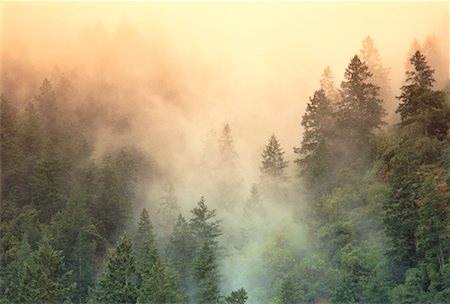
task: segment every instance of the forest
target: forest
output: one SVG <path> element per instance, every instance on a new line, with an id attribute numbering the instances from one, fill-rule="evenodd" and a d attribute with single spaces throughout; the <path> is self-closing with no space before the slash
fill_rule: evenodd
<path id="1" fill-rule="evenodd" d="M 267 134 L 260 147 L 247 147 L 258 151 L 256 178 L 252 180 L 246 174 L 238 144 L 241 125 L 226 122 L 194 134 L 202 152 L 194 158 L 185 145 L 172 143 L 179 136 L 148 131 L 149 125 L 127 110 L 133 103 L 133 85 L 124 82 L 121 93 L 108 81 L 92 82 L 88 72 L 68 70 L 56 66 L 41 79 L 37 66 L 2 56 L 1 107 L 0 303 L 219 303 L 223 304 L 264 303 L 276 304 L 319 303 L 450 303 L 450 82 L 446 55 L 439 51 L 437 37 L 430 34 L 422 43 L 415 39 L 409 50 L 397 50 L 406 65 L 400 88 L 391 88 L 390 68 L 384 66 L 374 39 L 369 36 L 363 39 L 359 52 L 351 54 L 338 85 L 330 68 L 326 66 L 307 100 L 299 101 L 304 108 L 298 113 L 297 128 L 286 131 L 298 138 L 296 148 L 284 146 L 275 133 Z M 177 94 L 159 76 L 150 79 L 150 91 L 159 98 L 147 107 L 157 112 L 162 100 L 172 100 L 170 107 L 184 107 L 177 103 Z M 160 145 L 172 146 L 180 158 L 170 155 Z M 85 37 L 101 37 L 99 25 Z M 144 138 L 158 143 L 150 149 L 141 143 Z M 118 96 L 127 100 L 124 105 L 111 101 Z M 177 162 L 193 163 L 172 169 Z M 286 155 L 292 152 L 295 157 L 292 161 Z"/>

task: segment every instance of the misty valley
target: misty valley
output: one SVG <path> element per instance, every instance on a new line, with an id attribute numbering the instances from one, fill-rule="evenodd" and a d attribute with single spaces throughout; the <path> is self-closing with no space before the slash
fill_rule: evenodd
<path id="1" fill-rule="evenodd" d="M 223 304 L 374 303 L 450 303 L 450 91 L 448 41 L 448 2 L 424 3 L 396 2 L 370 3 L 316 2 L 287 3 L 152 2 L 2 3 L 1 106 L 0 303 L 219 303 Z M 388 9 L 412 28 L 404 29 L 393 19 L 385 18 L 393 33 L 378 23 Z M 328 18 L 336 12 L 345 12 L 347 20 L 336 24 Z M 333 41 L 338 33 L 348 40 Z"/>

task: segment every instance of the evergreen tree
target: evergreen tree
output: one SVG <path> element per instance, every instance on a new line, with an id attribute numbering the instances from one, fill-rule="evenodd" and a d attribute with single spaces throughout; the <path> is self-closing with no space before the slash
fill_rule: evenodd
<path id="1" fill-rule="evenodd" d="M 367 150 L 373 138 L 373 132 L 383 124 L 383 119 L 385 112 L 382 106 L 382 101 L 379 97 L 379 87 L 370 82 L 372 74 L 367 66 L 355 55 L 352 59 L 344 74 L 344 80 L 341 84 L 341 99 L 337 105 L 337 120 L 339 128 L 340 137 L 347 145 L 346 150 L 351 151 L 354 157 L 364 158 L 368 154 Z"/>
<path id="2" fill-rule="evenodd" d="M 164 190 L 164 194 L 161 198 L 160 206 L 158 210 L 158 221 L 159 231 L 158 235 L 159 235 L 164 246 L 167 242 L 170 236 L 170 230 L 175 224 L 177 220 L 178 214 L 180 214 L 180 208 L 178 204 L 178 200 L 173 185 L 169 183 Z"/>
<path id="3" fill-rule="evenodd" d="M 193 262 L 193 277 L 196 283 L 197 291 L 195 295 L 196 303 L 207 304 L 218 303 L 220 298 L 218 266 L 217 261 L 216 251 L 214 248 L 214 243 L 209 239 L 204 239 L 198 250 Z"/>
<path id="4" fill-rule="evenodd" d="M 330 101 L 326 96 L 325 91 L 322 89 L 315 92 L 313 97 L 310 97 L 310 101 L 307 105 L 306 111 L 302 118 L 301 124 L 304 129 L 302 144 L 300 148 L 294 148 L 295 153 L 299 154 L 299 158 L 295 162 L 301 167 L 301 173 L 305 175 L 309 185 L 318 185 L 326 181 L 325 177 L 331 173 L 332 158 L 331 158 L 335 125 L 335 119 L 333 109 Z"/>
<path id="5" fill-rule="evenodd" d="M 26 233 L 18 247 L 15 251 L 14 256 L 14 260 L 7 265 L 6 264 L 5 274 L 2 281 L 2 293 L 0 302 L 5 301 L 11 303 L 19 303 L 24 299 L 21 299 L 21 292 L 24 287 L 23 285 L 25 274 L 26 269 L 32 262 L 32 250 L 28 242 L 28 237 Z M 4 262 L 3 258 L 1 262 Z"/>
<path id="6" fill-rule="evenodd" d="M 66 207 L 59 213 L 55 217 L 51 225 L 52 239 L 55 248 L 62 251 L 65 258 L 65 269 L 72 272 L 71 282 L 76 284 L 72 300 L 78 303 L 84 303 L 87 298 L 89 288 L 94 285 L 95 265 L 97 241 L 100 238 L 89 214 L 86 204 L 86 200 L 81 188 L 79 185 L 75 185 L 71 191 Z"/>
<path id="7" fill-rule="evenodd" d="M 189 224 L 181 214 L 180 214 L 172 232 L 169 243 L 166 250 L 166 254 L 171 266 L 177 274 L 179 285 L 186 295 L 191 296 L 192 282 L 191 266 L 196 252 L 196 240 Z"/>
<path id="8" fill-rule="evenodd" d="M 397 111 L 401 116 L 401 125 L 405 127 L 412 124 L 416 125 L 420 132 L 425 136 L 435 137 L 442 140 L 446 137 L 450 119 L 450 111 L 448 106 L 445 101 L 445 94 L 441 91 L 433 91 L 433 85 L 434 81 L 433 74 L 434 72 L 427 63 L 425 57 L 418 50 L 410 60 L 413 69 L 406 72 L 406 85 L 401 87 L 401 93 L 398 98 L 400 101 Z"/>
<path id="9" fill-rule="evenodd" d="M 234 146 L 233 138 L 231 134 L 231 129 L 228 123 L 226 123 L 221 133 L 219 141 L 219 150 L 221 157 L 221 161 L 228 166 L 233 167 L 237 167 L 238 165 L 238 158 L 239 158 Z"/>
<path id="10" fill-rule="evenodd" d="M 157 246 L 154 234 L 152 225 L 150 221 L 149 215 L 146 209 L 144 208 L 141 213 L 140 219 L 138 223 L 138 226 L 136 238 L 136 258 L 137 270 L 139 274 L 139 283 L 151 272 L 152 268 L 158 259 L 158 255 Z"/>
<path id="11" fill-rule="evenodd" d="M 248 296 L 246 290 L 243 288 L 241 288 L 235 291 L 232 291 L 230 295 L 226 297 L 225 298 L 225 304 L 245 304 L 248 298 Z"/>
<path id="12" fill-rule="evenodd" d="M 205 203 L 204 197 L 202 196 L 196 207 L 190 212 L 194 215 L 189 222 L 190 228 L 194 235 L 198 244 L 202 244 L 205 240 L 209 240 L 217 250 L 218 246 L 218 243 L 216 239 L 222 234 L 220 227 L 220 221 L 215 219 L 216 217 L 216 209 L 209 210 Z"/>
<path id="13" fill-rule="evenodd" d="M 371 80 L 374 85 L 380 88 L 380 95 L 384 101 L 385 100 L 390 97 L 389 74 L 389 68 L 384 67 L 381 61 L 379 50 L 375 47 L 373 39 L 368 35 L 363 41 L 362 45 L 362 49 L 360 51 L 360 57 L 363 62 L 368 66 L 370 72 L 372 73 Z"/>
<path id="14" fill-rule="evenodd" d="M 323 90 L 327 98 L 333 104 L 339 101 L 339 93 L 337 89 L 335 84 L 334 77 L 329 66 L 327 66 L 324 70 L 322 74 L 322 79 L 321 77 L 320 84 L 321 90 Z"/>
<path id="15" fill-rule="evenodd" d="M 63 169 L 56 153 L 55 148 L 52 142 L 48 141 L 45 147 L 43 156 L 38 162 L 36 169 L 33 174 L 32 181 L 32 202 L 37 208 L 40 214 L 40 218 L 43 223 L 48 223 L 51 221 L 58 211 L 62 209 L 64 205 L 64 188 Z"/>
<path id="16" fill-rule="evenodd" d="M 160 304 L 171 303 L 175 304 L 180 303 L 186 303 L 183 292 L 179 288 L 177 284 L 176 277 L 169 267 L 158 257 L 149 272 L 144 276 L 139 290 L 138 303 L 151 303 Z"/>
<path id="17" fill-rule="evenodd" d="M 95 303 L 136 303 L 138 293 L 136 266 L 135 255 L 133 251 L 131 242 L 126 236 L 122 236 L 119 240 L 115 249 L 109 256 L 106 263 L 105 268 L 98 279 L 96 288 L 92 292 L 90 296 L 90 302 Z"/>
<path id="18" fill-rule="evenodd" d="M 74 284 L 70 285 L 68 284 L 71 272 L 64 272 L 63 257 L 60 252 L 54 250 L 51 246 L 47 237 L 45 235 L 38 249 L 32 255 L 32 262 L 25 265 L 25 273 L 23 279 L 22 287 L 19 295 L 21 303 L 55 303 L 70 302 L 72 295 Z"/>
<path id="19" fill-rule="evenodd" d="M 284 154 L 276 137 L 272 135 L 269 140 L 269 142 L 266 146 L 262 154 L 262 167 L 260 167 L 261 174 L 261 178 L 264 179 L 282 178 L 284 175 L 284 169 L 287 167 L 288 161 L 285 161 L 283 156 Z"/>
<path id="20" fill-rule="evenodd" d="M 282 304 L 294 304 L 303 303 L 304 301 L 304 296 L 302 291 L 300 290 L 298 285 L 294 280 L 292 276 L 288 276 L 282 281 L 279 292 L 279 302 Z"/>

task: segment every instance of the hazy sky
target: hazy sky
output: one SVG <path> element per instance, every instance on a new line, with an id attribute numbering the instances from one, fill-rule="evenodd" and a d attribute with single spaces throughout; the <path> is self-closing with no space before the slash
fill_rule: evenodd
<path id="1" fill-rule="evenodd" d="M 351 57 L 360 51 L 362 41 L 368 34 L 374 39 L 385 65 L 391 67 L 392 87 L 397 90 L 403 77 L 405 57 L 414 38 L 423 41 L 428 34 L 436 34 L 448 54 L 449 1 L 406 2 L 360 2 L 299 2 L 70 2 L 60 3 L 52 2 L 2 3 L 2 52 L 11 58 L 32 63 L 44 76 L 57 64 L 64 70 L 82 67 L 92 79 L 105 78 L 109 81 L 121 85 L 130 92 L 130 97 L 121 105 L 133 114 L 137 137 L 142 143 L 159 141 L 157 146 L 168 145 L 168 150 L 157 149 L 156 154 L 173 155 L 182 148 L 189 154 L 199 152 L 207 132 L 212 128 L 219 129 L 226 120 L 231 124 L 244 167 L 249 169 L 249 179 L 255 179 L 261 150 L 269 136 L 274 132 L 279 138 L 289 160 L 295 159 L 291 148 L 300 144 L 301 137 L 300 120 L 308 99 L 318 87 L 321 73 L 326 66 L 330 66 L 338 85 Z M 155 102 L 149 103 L 148 83 L 156 79 L 175 94 L 173 100 L 170 94 Z M 100 23 L 110 38 L 120 42 L 113 43 L 86 41 L 84 32 L 91 30 Z M 157 133 L 164 135 L 150 138 L 146 135 Z M 116 58 L 128 58 L 122 62 Z"/>

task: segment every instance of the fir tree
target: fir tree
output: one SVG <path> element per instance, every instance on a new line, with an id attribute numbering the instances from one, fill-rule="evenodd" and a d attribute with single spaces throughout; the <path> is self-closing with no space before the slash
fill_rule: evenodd
<path id="1" fill-rule="evenodd" d="M 167 256 L 171 266 L 175 271 L 178 278 L 179 285 L 187 296 L 191 296 L 192 282 L 191 266 L 196 252 L 196 240 L 189 224 L 181 214 L 180 214 L 172 232 L 166 251 Z"/>
<path id="2" fill-rule="evenodd" d="M 153 266 L 158 259 L 157 245 L 153 231 L 153 228 L 147 210 L 144 208 L 141 213 L 140 219 L 138 223 L 137 235 L 136 236 L 136 260 L 137 268 L 139 275 L 139 281 L 141 282 L 146 275 L 147 277 L 150 272 Z"/>
<path id="3" fill-rule="evenodd" d="M 225 304 L 245 304 L 248 298 L 248 296 L 246 290 L 243 288 L 241 288 L 235 291 L 232 291 L 230 295 L 226 297 L 225 298 Z"/>
<path id="4" fill-rule="evenodd" d="M 321 90 L 323 90 L 327 98 L 331 103 L 335 103 L 338 102 L 339 98 L 339 93 L 337 89 L 335 84 L 334 77 L 329 66 L 327 66 L 324 70 L 322 74 L 322 79 L 321 77 L 320 84 Z"/>
<path id="5" fill-rule="evenodd" d="M 260 167 L 261 175 L 261 179 L 267 179 L 280 178 L 284 176 L 284 169 L 288 166 L 288 161 L 285 161 L 283 156 L 284 154 L 277 139 L 275 135 L 272 135 L 269 140 L 269 142 L 266 146 L 262 154 L 262 167 Z"/>
<path id="6" fill-rule="evenodd" d="M 71 191 L 66 207 L 61 212 L 57 214 L 51 226 L 52 236 L 52 242 L 55 248 L 62 251 L 65 258 L 65 269 L 73 273 L 71 281 L 76 284 L 73 297 L 73 301 L 79 303 L 85 302 L 87 298 L 89 288 L 94 285 L 95 264 L 97 243 L 99 236 L 87 209 L 85 196 L 79 185 L 75 185 Z"/>
<path id="7" fill-rule="evenodd" d="M 209 240 L 218 249 L 218 244 L 216 239 L 222 234 L 220 227 L 220 221 L 216 219 L 216 209 L 209 210 L 205 203 L 204 197 L 202 196 L 196 207 L 190 212 L 194 215 L 189 222 L 191 230 L 196 238 L 198 244 L 202 244 L 205 240 Z"/>
<path id="8" fill-rule="evenodd" d="M 90 296 L 90 302 L 95 303 L 135 303 L 138 295 L 138 287 L 136 284 L 137 279 L 135 255 L 133 250 L 131 241 L 126 236 L 122 236 L 119 240 L 115 249 L 108 257 L 105 267 L 98 280 L 97 285 Z"/>
<path id="9" fill-rule="evenodd" d="M 337 121 L 341 140 L 348 145 L 345 151 L 351 151 L 351 159 L 355 158 L 367 158 L 368 151 L 374 135 L 374 131 L 382 126 L 385 112 L 382 106 L 382 101 L 379 97 L 379 87 L 370 82 L 372 74 L 367 66 L 355 55 L 352 59 L 344 74 L 344 80 L 341 84 L 341 99 L 337 105 Z"/>
<path id="10" fill-rule="evenodd" d="M 214 243 L 209 239 L 205 239 L 199 248 L 193 262 L 193 278 L 195 279 L 197 290 L 195 297 L 197 303 L 205 304 L 218 303 L 220 298 L 218 266 L 217 261 L 216 251 L 214 248 Z"/>
<path id="11" fill-rule="evenodd" d="M 401 116 L 401 125 L 405 127 L 412 124 L 416 124 L 422 135 L 443 139 L 446 137 L 450 119 L 450 111 L 448 106 L 445 101 L 445 94 L 441 91 L 433 91 L 433 85 L 434 81 L 433 74 L 434 72 L 427 63 L 425 57 L 418 50 L 410 60 L 413 69 L 406 72 L 406 85 L 401 87 L 401 94 L 398 98 L 400 101 L 397 111 Z"/>
<path id="12" fill-rule="evenodd" d="M 69 285 L 68 282 L 72 272 L 64 272 L 63 257 L 60 252 L 54 250 L 51 246 L 47 237 L 45 235 L 38 250 L 33 253 L 31 263 L 26 264 L 25 273 L 23 279 L 22 288 L 20 292 L 20 303 L 57 303 L 68 302 L 71 300 L 74 284 Z"/>

